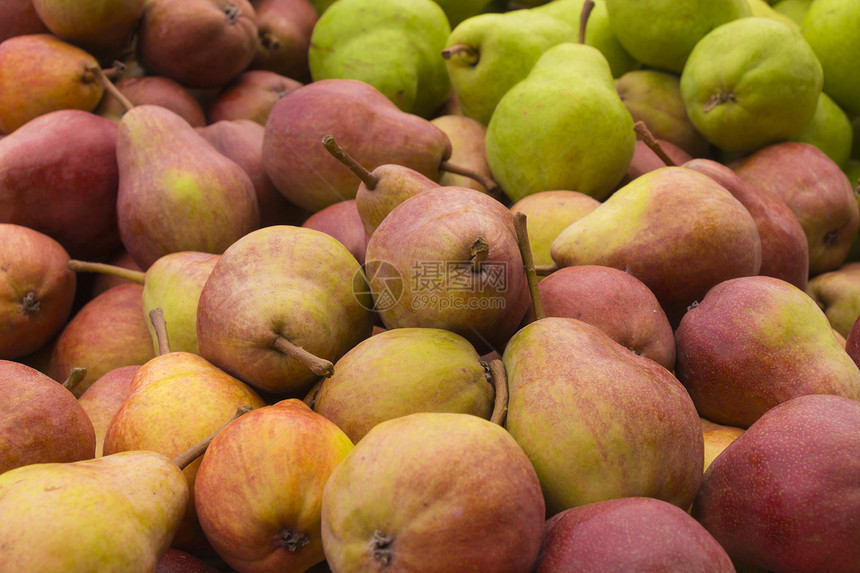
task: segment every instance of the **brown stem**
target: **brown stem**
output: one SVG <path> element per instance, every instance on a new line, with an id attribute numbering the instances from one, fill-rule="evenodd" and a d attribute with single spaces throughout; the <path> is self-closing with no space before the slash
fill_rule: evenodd
<path id="1" fill-rule="evenodd" d="M 578 37 L 578 44 L 585 44 L 585 38 L 587 22 L 595 5 L 593 0 L 585 0 L 581 10 Z"/>
<path id="2" fill-rule="evenodd" d="M 470 247 L 470 259 L 472 263 L 472 272 L 481 272 L 483 263 L 488 259 L 489 245 L 485 238 L 481 237 L 477 237 Z"/>
<path id="3" fill-rule="evenodd" d="M 102 263 L 82 261 L 74 259 L 70 259 L 67 264 L 68 268 L 77 272 L 92 272 L 111 275 L 126 279 L 143 285 L 145 281 L 145 274 L 144 272 L 108 264 Z"/>
<path id="4" fill-rule="evenodd" d="M 310 389 L 302 401 L 312 409 L 314 408 L 315 402 L 321 388 L 323 382 L 326 378 L 320 378 Z"/>
<path id="5" fill-rule="evenodd" d="M 340 147 L 332 135 L 327 135 L 323 137 L 322 142 L 331 155 L 337 159 L 352 171 L 364 184 L 367 189 L 374 190 L 378 183 L 378 177 L 366 169 Z"/>
<path id="6" fill-rule="evenodd" d="M 314 355 L 302 348 L 295 345 L 285 338 L 278 335 L 273 344 L 274 348 L 286 355 L 297 360 L 307 366 L 316 376 L 329 377 L 333 375 L 334 368 L 333 364 L 329 361 Z"/>
<path id="7" fill-rule="evenodd" d="M 638 137 L 668 166 L 676 166 L 676 164 L 666 153 L 658 141 L 653 135 L 643 121 L 639 120 L 634 123 L 634 129 Z"/>
<path id="8" fill-rule="evenodd" d="M 149 318 L 155 330 L 159 351 L 159 355 L 165 355 L 170 353 L 169 340 L 164 316 L 162 308 L 156 307 L 149 312 Z"/>
<path id="9" fill-rule="evenodd" d="M 499 359 L 494 359 L 486 365 L 488 372 L 488 377 L 494 388 L 495 393 L 493 410 L 490 421 L 498 425 L 503 426 L 506 418 L 508 403 L 508 393 L 506 372 L 503 361 Z"/>
<path id="10" fill-rule="evenodd" d="M 93 73 L 95 77 L 107 92 L 119 101 L 125 111 L 129 111 L 134 107 L 131 101 L 126 98 L 107 76 L 100 66 L 91 66 L 87 68 L 87 72 Z"/>
<path id="11" fill-rule="evenodd" d="M 484 187 L 488 192 L 492 192 L 498 189 L 498 185 L 493 179 L 478 172 L 459 165 L 453 164 L 448 161 L 443 161 L 440 166 L 440 170 L 467 177 L 476 181 Z"/>
<path id="12" fill-rule="evenodd" d="M 105 76 L 106 77 L 112 80 L 119 78 L 122 74 L 127 68 L 126 64 L 118 60 L 113 62 L 112 67 L 108 68 L 103 68 L 102 70 Z"/>
<path id="13" fill-rule="evenodd" d="M 477 49 L 467 44 L 459 43 L 444 49 L 441 52 L 443 59 L 447 60 L 451 59 L 454 55 L 459 55 L 468 65 L 475 65 L 479 60 L 479 53 Z"/>
<path id="14" fill-rule="evenodd" d="M 558 270 L 560 268 L 557 264 L 553 263 L 554 264 L 540 265 L 535 265 L 535 271 L 536 275 L 541 276 L 547 276 Z"/>
<path id="15" fill-rule="evenodd" d="M 529 290 L 531 297 L 535 318 L 539 320 L 545 316 L 538 286 L 538 280 L 527 230 L 527 218 L 525 214 L 518 211 L 514 216 L 514 223 L 517 235 L 518 243 L 525 269 Z"/>
<path id="16" fill-rule="evenodd" d="M 73 392 L 77 386 L 85 377 L 88 369 L 84 367 L 72 367 L 67 378 L 62 384 L 66 389 Z"/>
<path id="17" fill-rule="evenodd" d="M 183 469 L 202 455 L 203 455 L 211 442 L 219 432 L 237 418 L 253 410 L 253 406 L 239 406 L 232 418 L 207 437 L 193 445 L 173 459 L 173 463 L 181 469 Z"/>

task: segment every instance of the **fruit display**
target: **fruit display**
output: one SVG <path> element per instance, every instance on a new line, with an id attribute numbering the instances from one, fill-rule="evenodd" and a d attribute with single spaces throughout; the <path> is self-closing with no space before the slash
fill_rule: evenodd
<path id="1" fill-rule="evenodd" d="M 587 572 L 860 573 L 860 1 L 843 0 L 3 0 L 0 14 L 0 572 L 21 573 L 549 573 Z"/>

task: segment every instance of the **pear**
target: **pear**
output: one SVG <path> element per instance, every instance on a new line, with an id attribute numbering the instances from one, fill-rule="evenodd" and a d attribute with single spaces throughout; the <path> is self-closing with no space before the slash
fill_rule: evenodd
<path id="1" fill-rule="evenodd" d="M 247 119 L 265 126 L 269 113 L 276 102 L 289 93 L 302 86 L 301 82 L 267 70 L 247 70 L 239 75 L 229 84 L 223 88 L 209 105 L 207 109 L 207 116 L 211 124 L 223 120 Z"/>
<path id="2" fill-rule="evenodd" d="M 308 52 L 314 27 L 318 20 L 318 14 L 309 0 L 253 0 L 252 5 L 256 15 L 259 40 L 256 54 L 250 65 L 251 69 L 268 71 L 303 82 L 311 81 L 308 60 Z"/>
<path id="3" fill-rule="evenodd" d="M 3 270 L 0 281 L 0 359 L 13 360 L 39 350 L 64 328 L 72 313 L 77 283 L 76 276 L 67 269 L 68 253 L 60 244 L 49 236 L 27 227 L 10 224 L 0 224 L 0 266 Z"/>
<path id="4" fill-rule="evenodd" d="M 381 421 L 420 411 L 459 412 L 490 419 L 492 413 L 495 393 L 488 377 L 488 365 L 482 362 L 476 350 L 464 337 L 450 331 L 434 328 L 394 328 L 370 337 L 357 345 L 336 362 L 333 376 L 324 380 L 313 397 L 313 409 L 335 423 L 356 443 L 373 427 Z"/>
<path id="5" fill-rule="evenodd" d="M 88 0 L 83 2 L 64 0 L 33 0 L 33 5 L 40 18 L 54 35 L 66 41 L 79 46 L 96 55 L 108 58 L 118 58 L 124 49 L 130 47 L 132 35 L 136 30 L 144 10 L 146 0 Z"/>
<path id="6" fill-rule="evenodd" d="M 824 91 L 843 109 L 852 117 L 860 115 L 860 69 L 857 59 L 844 56 L 860 51 L 860 40 L 855 32 L 860 22 L 860 4 L 847 0 L 817 0 L 810 5 L 801 22 L 802 35 L 815 54 L 824 71 Z"/>
<path id="7" fill-rule="evenodd" d="M 606 2 L 594 2 L 587 0 L 594 6 L 589 9 L 583 42 L 587 45 L 597 48 L 606 58 L 610 66 L 613 77 L 619 78 L 626 73 L 640 67 L 640 63 L 622 46 L 611 27 Z M 537 12 L 552 15 L 566 22 L 575 30 L 580 30 L 583 9 L 586 4 L 586 0 L 556 0 L 542 4 L 534 10 Z"/>
<path id="8" fill-rule="evenodd" d="M 812 0 L 777 0 L 772 3 L 773 10 L 790 18 L 799 25 L 801 24 L 811 4 Z"/>
<path id="9" fill-rule="evenodd" d="M 150 311 L 156 308 L 161 308 L 165 316 L 171 348 L 176 351 L 199 353 L 199 348 L 196 331 L 198 302 L 201 291 L 220 255 L 193 251 L 180 251 L 159 257 L 145 272 L 125 269 L 112 265 L 75 260 L 69 261 L 69 267 L 79 272 L 89 271 L 123 276 L 143 286 L 142 297 L 142 305 L 144 316 L 149 316 Z M 153 343 L 153 350 L 157 353 L 159 348 L 157 336 L 151 321 L 146 321 Z"/>
<path id="10" fill-rule="evenodd" d="M 747 0 L 688 0 L 681 2 L 662 0 L 642 0 L 634 3 L 624 0 L 606 0 L 610 26 L 623 47 L 637 60 L 643 63 L 646 67 L 680 74 L 694 46 L 712 30 L 723 24 L 752 14 Z"/>
<path id="11" fill-rule="evenodd" d="M 323 232 L 333 237 L 346 247 L 359 263 L 363 265 L 365 261 L 366 246 L 368 240 L 363 220 L 359 214 L 356 205 L 356 199 L 350 199 L 335 203 L 311 215 L 300 226 Z"/>
<path id="12" fill-rule="evenodd" d="M 49 112 L 62 109 L 73 109 L 93 111 L 105 92 L 99 77 L 100 66 L 94 56 L 80 48 L 62 40 L 51 34 L 30 34 L 11 38 L 0 43 L 0 133 L 10 133 L 30 120 Z"/>
<path id="13" fill-rule="evenodd" d="M 677 352 L 676 374 L 692 396 L 700 415 L 718 424 L 747 428 L 771 408 L 794 397 L 809 394 L 833 394 L 860 400 L 860 371 L 836 339 L 826 315 L 804 291 L 782 280 L 770 277 L 756 276 L 727 280 L 712 288 L 696 307 L 687 312 L 675 332 Z"/>
<path id="14" fill-rule="evenodd" d="M 116 89 L 133 105 L 153 104 L 162 106 L 167 108 L 184 118 L 190 124 L 196 127 L 206 125 L 206 116 L 201 104 L 194 96 L 190 90 L 176 81 L 163 76 L 150 75 L 148 76 L 132 76 L 124 77 L 115 82 Z M 100 102 L 94 113 L 100 115 L 118 123 L 121 117 L 127 110 L 125 104 L 107 92 Z"/>
<path id="15" fill-rule="evenodd" d="M 744 433 L 744 429 L 733 426 L 728 426 L 714 423 L 705 418 L 701 418 L 705 449 L 705 460 L 704 471 L 706 471 L 713 461 L 727 446 Z"/>
<path id="16" fill-rule="evenodd" d="M 487 158 L 495 179 L 509 199 L 516 201 L 531 193 L 554 189 L 575 190 L 602 200 L 611 193 L 626 171 L 633 154 L 636 140 L 631 116 L 618 95 L 608 63 L 598 49 L 582 44 L 562 43 L 546 51 L 535 64 L 526 78 L 510 89 L 500 100 L 489 123 L 486 138 Z M 594 141 L 602 141 L 599 154 L 595 149 Z"/>
<path id="17" fill-rule="evenodd" d="M 138 364 L 118 367 L 104 374 L 92 383 L 78 398 L 78 402 L 86 412 L 92 423 L 95 431 L 96 441 L 95 457 L 101 457 L 103 453 L 104 438 L 112 418 L 128 396 L 130 384 L 136 371 L 140 368 Z"/>
<path id="18" fill-rule="evenodd" d="M 0 42 L 12 37 L 29 34 L 48 33 L 49 31 L 37 14 L 33 5 L 32 0 L 7 0 L 4 2 L 0 3 Z"/>
<path id="19" fill-rule="evenodd" d="M 289 226 L 271 226 L 252 232 L 238 240 L 226 250 L 214 267 L 201 292 L 197 312 L 197 331 L 200 354 L 212 363 L 257 388 L 280 395 L 304 395 L 320 376 L 331 376 L 334 363 L 353 346 L 370 335 L 374 318 L 369 290 L 361 267 L 345 246 L 329 235 L 309 228 Z"/>
<path id="20" fill-rule="evenodd" d="M 804 131 L 795 140 L 812 144 L 819 148 L 838 165 L 842 168 L 846 166 L 850 156 L 854 135 L 851 121 L 845 111 L 834 102 L 823 90 L 820 94 L 813 119 Z"/>
<path id="21" fill-rule="evenodd" d="M 332 135 L 323 137 L 322 143 L 330 153 L 352 170 L 361 181 L 355 194 L 355 205 L 364 227 L 366 236 L 370 236 L 392 209 L 405 200 L 424 190 L 440 186 L 435 181 L 408 167 L 392 164 L 382 164 L 370 172 L 339 146 Z"/>
<path id="22" fill-rule="evenodd" d="M 576 37 L 576 30 L 560 19 L 532 10 L 519 10 L 505 13 L 486 13 L 477 15 L 462 22 L 451 31 L 442 55 L 445 60 L 450 80 L 463 114 L 487 125 L 498 102 L 509 89 L 524 78 L 544 51 L 558 43 L 574 41 Z"/>
<path id="23" fill-rule="evenodd" d="M 747 0 L 750 6 L 751 16 L 760 17 L 771 18 L 775 20 L 780 21 L 799 31 L 800 31 L 799 23 L 789 16 L 777 11 L 773 8 L 768 0 Z"/>
<path id="24" fill-rule="evenodd" d="M 811 278 L 807 286 L 806 291 L 816 302 L 825 314 L 834 330 L 844 337 L 848 336 L 851 329 L 860 314 L 860 262 L 847 263 L 832 271 L 819 274 Z"/>
<path id="25" fill-rule="evenodd" d="M 822 67 L 812 50 L 798 31 L 788 25 L 770 18 L 752 17 L 738 19 L 716 28 L 701 39 L 692 51 L 681 74 L 681 92 L 689 117 L 698 130 L 712 143 L 724 151 L 735 153 L 748 153 L 774 142 L 793 139 L 801 135 L 813 119 L 822 87 Z"/>
<path id="26" fill-rule="evenodd" d="M 311 76 L 315 82 L 324 79 L 351 79 L 363 81 L 375 87 L 403 111 L 429 118 L 447 99 L 451 89 L 445 63 L 439 56 L 452 29 L 442 8 L 431 0 L 339 0 L 319 18 L 313 29 L 308 55 Z"/>
<path id="27" fill-rule="evenodd" d="M 712 286 L 729 278 L 758 274 L 761 264 L 761 241 L 755 221 L 745 207 L 723 187 L 707 176 L 682 167 L 663 167 L 641 176 L 617 191 L 597 208 L 568 226 L 552 243 L 551 256 L 559 266 L 569 266 L 587 264 L 608 266 L 629 272 L 652 290 L 674 327 L 690 304 L 701 299 Z"/>
<path id="28" fill-rule="evenodd" d="M 135 107 L 126 113 L 120 121 L 117 139 L 117 160 L 119 167 L 119 187 L 117 199 L 117 214 L 120 234 L 124 246 L 141 268 L 146 269 L 161 256 L 176 251 L 198 251 L 219 254 L 236 240 L 259 226 L 260 214 L 253 184 L 245 171 L 236 163 L 217 151 L 183 119 L 172 111 L 157 105 L 148 104 Z"/>
<path id="29" fill-rule="evenodd" d="M 445 132 L 452 144 L 452 153 L 447 162 L 469 169 L 473 173 L 480 175 L 480 179 L 443 170 L 438 180 L 439 185 L 468 187 L 485 192 L 492 192 L 485 183 L 493 177 L 486 159 L 485 143 L 486 126 L 473 118 L 453 113 L 433 117 L 430 121 Z"/>
<path id="30" fill-rule="evenodd" d="M 433 180 L 438 179 L 441 163 L 451 156 L 451 142 L 443 131 L 422 117 L 402 111 L 376 88 L 362 81 L 349 79 L 324 79 L 305 85 L 281 98 L 271 109 L 267 120 L 263 144 L 263 164 L 276 188 L 293 203 L 313 213 L 339 201 L 354 198 L 358 187 L 354 173 L 332 156 L 320 143 L 324 136 L 333 135 L 341 146 L 359 159 L 365 168 L 372 169 L 383 163 L 402 165 L 415 170 Z"/>
<path id="31" fill-rule="evenodd" d="M 622 100 L 635 121 L 644 121 L 655 138 L 667 141 L 683 149 L 693 157 L 702 157 L 708 155 L 710 144 L 696 129 L 688 117 L 680 89 L 680 75 L 651 69 L 640 69 L 630 71 L 616 79 L 616 88 Z"/>
<path id="32" fill-rule="evenodd" d="M 89 570 L 144 573 L 154 571 L 173 540 L 190 501 L 190 488 L 182 472 L 188 464 L 200 457 L 221 427 L 172 459 L 156 451 L 140 450 L 121 452 L 91 460 L 62 463 L 36 463 L 0 474 L 0 517 L 4 525 L 0 535 L 0 557 L 5 567 L 17 571 L 38 571 L 46 573 Z M 69 536 L 68 531 L 79 531 L 84 525 L 86 533 Z M 236 409 L 234 418 L 245 412 L 246 408 Z"/>
<path id="33" fill-rule="evenodd" d="M 466 569 L 499 573 L 529 573 L 538 557 L 546 508 L 535 471 L 522 449 L 503 428 L 479 417 L 461 413 L 420 412 L 382 422 L 369 431 L 332 472 L 324 488 L 321 507 L 323 551 L 331 569 L 343 573 L 397 568 L 416 571 L 460 571 Z"/>

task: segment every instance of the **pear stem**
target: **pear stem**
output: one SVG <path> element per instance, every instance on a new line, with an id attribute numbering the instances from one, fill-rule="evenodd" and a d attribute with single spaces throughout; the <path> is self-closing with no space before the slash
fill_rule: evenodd
<path id="1" fill-rule="evenodd" d="M 105 76 L 110 79 L 113 80 L 121 76 L 122 73 L 127 69 L 126 64 L 118 60 L 113 62 L 112 67 L 108 68 L 103 68 L 102 70 Z"/>
<path id="2" fill-rule="evenodd" d="M 459 43 L 444 49 L 441 52 L 443 59 L 447 60 L 451 59 L 454 55 L 459 55 L 468 65 L 475 65 L 479 60 L 479 53 L 477 49 L 467 44 Z"/>
<path id="3" fill-rule="evenodd" d="M 177 456 L 172 460 L 175 465 L 181 469 L 184 469 L 200 456 L 204 454 L 211 442 L 219 432 L 237 418 L 253 410 L 252 406 L 240 406 L 232 417 L 227 422 L 201 441 L 195 444 Z"/>
<path id="4" fill-rule="evenodd" d="M 518 243 L 525 269 L 529 290 L 531 296 L 534 313 L 537 320 L 544 318 L 545 315 L 538 287 L 538 280 L 527 230 L 527 218 L 525 214 L 518 211 L 514 216 L 514 225 L 516 230 Z"/>
<path id="5" fill-rule="evenodd" d="M 329 377 L 333 375 L 334 368 L 333 364 L 329 361 L 314 355 L 302 348 L 292 343 L 284 337 L 277 336 L 273 343 L 273 347 L 284 354 L 299 361 L 309 368 L 316 376 Z"/>
<path id="6" fill-rule="evenodd" d="M 149 313 L 149 318 L 155 330 L 159 351 L 159 355 L 165 355 L 170 353 L 169 340 L 163 310 L 161 307 L 155 307 Z"/>
<path id="7" fill-rule="evenodd" d="M 638 137 L 668 166 L 675 166 L 677 165 L 666 153 L 658 141 L 643 121 L 639 120 L 634 123 L 634 129 Z"/>
<path id="8" fill-rule="evenodd" d="M 495 390 L 494 405 L 490 421 L 500 426 L 504 425 L 506 417 L 508 405 L 508 394 L 506 370 L 501 359 L 494 359 L 484 366 L 488 369 L 488 376 Z"/>
<path id="9" fill-rule="evenodd" d="M 67 378 L 61 385 L 72 392 L 85 377 L 88 369 L 84 367 L 72 367 Z"/>
<path id="10" fill-rule="evenodd" d="M 470 248 L 470 259 L 472 263 L 472 272 L 481 272 L 483 263 L 488 259 L 489 245 L 485 238 L 481 237 L 477 237 Z"/>
<path id="11" fill-rule="evenodd" d="M 585 38 L 587 22 L 595 5 L 594 0 L 585 0 L 581 10 L 578 34 L 578 44 L 585 44 Z"/>
<path id="12" fill-rule="evenodd" d="M 134 106 L 130 100 L 119 90 L 107 76 L 100 66 L 91 66 L 87 68 L 87 72 L 91 72 L 107 92 L 119 101 L 125 111 L 131 110 Z"/>
<path id="13" fill-rule="evenodd" d="M 488 192 L 492 192 L 498 189 L 498 184 L 492 179 L 478 172 L 459 165 L 453 164 L 448 161 L 443 161 L 440 166 L 440 170 L 447 172 L 467 177 L 476 181 L 484 187 Z"/>
<path id="14" fill-rule="evenodd" d="M 337 159 L 352 171 L 364 184 L 367 189 L 374 190 L 378 183 L 378 177 L 365 168 L 352 157 L 345 152 L 337 143 L 333 135 L 327 135 L 323 137 L 322 142 L 331 155 Z"/>
<path id="15" fill-rule="evenodd" d="M 92 272 L 111 275 L 126 279 L 143 285 L 145 281 L 145 272 L 102 263 L 82 261 L 74 259 L 70 259 L 67 264 L 69 269 L 78 272 Z"/>
<path id="16" fill-rule="evenodd" d="M 554 264 L 540 265 L 535 265 L 535 272 L 537 276 L 547 276 L 558 270 L 560 268 L 557 264 L 553 263 Z"/>

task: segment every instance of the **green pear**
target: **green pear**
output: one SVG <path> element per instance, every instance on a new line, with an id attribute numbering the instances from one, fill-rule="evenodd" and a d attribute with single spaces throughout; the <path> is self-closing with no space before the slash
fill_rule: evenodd
<path id="1" fill-rule="evenodd" d="M 152 572 L 163 554 L 167 551 L 176 532 L 189 499 L 189 486 L 180 469 L 170 458 L 152 451 L 129 451 L 80 462 L 32 464 L 3 473 L 0 477 L 0 557 L 4 569 L 11 571 L 37 571 L 46 573 L 76 571 Z"/>
<path id="2" fill-rule="evenodd" d="M 814 116 L 822 86 L 822 67 L 815 54 L 798 31 L 783 23 L 770 18 L 750 17 L 732 21 L 713 30 L 697 43 L 681 73 L 681 91 L 689 117 L 698 130 L 713 144 L 726 151 L 736 153 L 748 153 L 774 142 L 797 138 L 806 130 Z"/>
<path id="3" fill-rule="evenodd" d="M 802 33 L 824 70 L 824 91 L 843 109 L 851 116 L 860 115 L 860 60 L 855 55 L 860 52 L 860 36 L 856 32 L 860 24 L 860 3 L 850 0 L 816 0 L 811 3 L 801 23 Z"/>
<path id="4" fill-rule="evenodd" d="M 595 48 L 583 44 L 563 43 L 547 50 L 536 63 L 526 78 L 510 89 L 501 99 L 489 123 L 486 139 L 487 159 L 495 179 L 512 202 L 539 191 L 564 189 L 579 191 L 600 200 L 609 195 L 624 175 L 632 157 L 636 141 L 632 118 L 617 93 L 611 71 L 605 57 Z"/>
<path id="5" fill-rule="evenodd" d="M 117 213 L 120 235 L 126 249 L 142 269 L 146 269 L 164 254 L 180 251 L 198 251 L 219 254 L 242 236 L 258 228 L 260 220 L 259 208 L 253 183 L 242 167 L 219 152 L 177 114 L 161 106 L 148 104 L 134 107 L 124 114 L 119 124 L 117 147 L 117 159 L 119 167 L 119 186 L 117 200 Z"/>
<path id="6" fill-rule="evenodd" d="M 681 72 L 689 55 L 698 41 L 713 29 L 726 23 L 752 14 L 747 0 L 687 0 L 683 1 L 663 0 L 642 0 L 634 2 L 627 0 L 605 0 L 611 27 L 622 46 L 637 60 L 650 68 L 677 73 Z"/>
<path id="7" fill-rule="evenodd" d="M 766 0 L 747 0 L 749 4 L 751 12 L 751 16 L 756 17 L 760 17 L 771 18 L 782 22 L 799 31 L 800 31 L 799 23 L 792 18 L 775 10 Z"/>
<path id="8" fill-rule="evenodd" d="M 439 56 L 452 29 L 442 8 L 431 0 L 338 0 L 320 17 L 313 29 L 308 55 L 311 74 L 314 81 L 325 79 L 352 79 L 364 81 L 378 89 L 403 111 L 426 117 L 431 116 L 448 98 L 451 88 L 444 62 Z"/>
<path id="9" fill-rule="evenodd" d="M 676 324 L 689 305 L 701 299 L 712 286 L 729 278 L 758 274 L 761 263 L 761 241 L 755 221 L 746 208 L 730 192 L 706 175 L 681 167 L 663 167 L 642 175 L 620 189 L 593 211 L 571 224 L 556 238 L 551 247 L 552 258 L 561 266 L 592 264 L 608 266 L 629 272 L 653 291 L 672 324 Z"/>
<path id="10" fill-rule="evenodd" d="M 489 419 L 493 410 L 494 390 L 486 375 L 486 369 L 473 345 L 460 335 L 443 328 L 392 328 L 363 340 L 336 362 L 333 376 L 323 381 L 314 399 L 313 409 L 335 423 L 356 443 L 379 422 L 419 411 L 460 412 Z"/>
<path id="11" fill-rule="evenodd" d="M 613 498 L 639 496 L 656 497 L 685 509 L 691 504 L 702 477 L 703 457 L 703 436 L 698 416 L 689 395 L 669 371 L 652 360 L 635 354 L 595 326 L 574 318 L 543 317 L 525 326 L 510 339 L 503 354 L 509 389 L 508 412 L 505 427 L 530 458 L 539 477 L 550 516 L 572 507 Z"/>
<path id="12" fill-rule="evenodd" d="M 534 64 L 547 49 L 562 42 L 570 42 L 576 40 L 576 30 L 559 18 L 532 10 L 518 10 L 504 13 L 484 13 L 465 20 L 450 32 L 445 49 L 442 53 L 454 92 L 464 115 L 488 124 L 496 106 L 505 93 L 528 74 Z"/>
<path id="13" fill-rule="evenodd" d="M 853 262 L 844 264 L 835 270 L 819 274 L 811 278 L 806 289 L 807 294 L 816 302 L 825 314 L 834 330 L 846 338 L 860 314 L 860 262 Z"/>
<path id="14" fill-rule="evenodd" d="M 614 77 L 618 77 L 640 66 L 639 62 L 631 56 L 618 40 L 611 27 L 605 2 L 596 2 L 588 15 L 584 37 L 584 43 L 596 48 L 606 57 Z M 580 29 L 582 12 L 586 0 L 554 0 L 537 7 L 535 11 L 552 15 L 566 22 L 575 30 Z"/>
<path id="15" fill-rule="evenodd" d="M 794 140 L 812 144 L 819 148 L 839 166 L 844 167 L 850 157 L 854 135 L 851 122 L 848 116 L 826 93 L 821 91 L 813 118 L 805 131 Z"/>
<path id="16" fill-rule="evenodd" d="M 696 307 L 687 312 L 675 332 L 677 352 L 676 375 L 688 390 L 701 416 L 719 424 L 747 428 L 771 408 L 794 397 L 809 394 L 833 394 L 860 400 L 860 370 L 837 340 L 827 317 L 812 298 L 802 290 L 780 279 L 760 275 L 727 280 L 712 288 Z"/>
<path id="17" fill-rule="evenodd" d="M 485 11 L 489 6 L 492 0 L 434 0 L 444 11 L 452 29 L 468 18 L 475 16 Z"/>
<path id="18" fill-rule="evenodd" d="M 778 0 L 772 4 L 772 8 L 778 13 L 782 14 L 790 18 L 800 25 L 808 10 L 813 0 Z"/>
<path id="19" fill-rule="evenodd" d="M 54 35 L 100 56 L 119 57 L 123 49 L 128 48 L 131 44 L 132 34 L 136 29 L 143 13 L 146 0 L 33 0 L 33 5 L 40 18 Z"/>
<path id="20" fill-rule="evenodd" d="M 655 138 L 667 141 L 683 149 L 693 157 L 702 157 L 708 155 L 709 143 L 697 130 L 690 120 L 680 90 L 680 77 L 676 74 L 649 69 L 631 70 L 615 80 L 616 88 L 620 97 L 635 121 L 644 121 Z"/>

